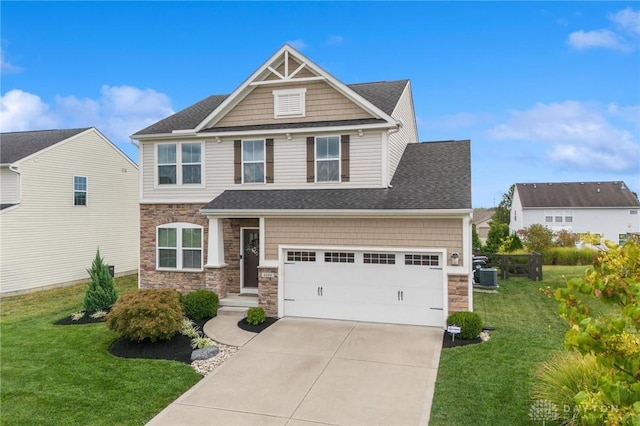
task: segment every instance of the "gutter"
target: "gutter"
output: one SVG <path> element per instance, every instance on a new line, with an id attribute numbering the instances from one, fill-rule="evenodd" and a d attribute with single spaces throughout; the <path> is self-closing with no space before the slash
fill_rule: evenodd
<path id="1" fill-rule="evenodd" d="M 422 209 L 400 210 L 342 209 L 344 210 L 330 209 L 297 210 L 291 209 L 208 209 L 202 208 L 199 213 L 208 216 L 245 218 L 266 217 L 362 217 L 423 217 L 438 218 L 467 217 L 472 214 L 473 209 L 440 209 L 426 210 Z"/>

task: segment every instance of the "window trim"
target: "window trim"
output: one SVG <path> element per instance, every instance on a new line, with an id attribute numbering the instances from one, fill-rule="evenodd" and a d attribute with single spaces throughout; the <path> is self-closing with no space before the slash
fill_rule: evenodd
<path id="1" fill-rule="evenodd" d="M 314 136 L 314 175 L 315 183 L 325 184 L 340 183 L 342 182 L 342 175 L 341 171 L 342 165 L 342 150 L 341 135 L 328 135 L 324 136 Z M 338 148 L 338 154 L 337 158 L 325 159 L 320 159 L 318 155 L 317 148 L 317 143 L 319 138 L 337 138 Z M 338 164 L 338 179 L 336 180 L 318 181 L 318 162 L 328 162 L 330 161 L 336 161 Z"/>
<path id="2" fill-rule="evenodd" d="M 73 207 L 87 207 L 88 205 L 88 177 L 85 175 L 73 175 Z M 84 178 L 84 183 L 85 187 L 84 191 L 80 190 L 76 190 L 75 183 L 76 178 Z M 84 201 L 86 202 L 83 204 L 76 204 L 76 193 L 83 192 L 84 192 L 85 197 Z"/>
<path id="3" fill-rule="evenodd" d="M 197 188 L 201 188 L 205 186 L 204 182 L 205 178 L 205 148 L 206 144 L 200 141 L 182 141 L 180 142 L 162 142 L 154 144 L 154 188 L 158 189 L 167 188 L 184 187 Z M 184 163 L 182 160 L 182 144 L 200 144 L 200 163 Z M 159 167 L 162 165 L 176 165 L 176 184 L 159 184 Z M 183 183 L 183 165 L 200 165 L 200 183 Z M 176 163 L 159 163 L 159 147 L 163 145 L 176 145 Z"/>
<path id="4" fill-rule="evenodd" d="M 241 139 L 241 172 L 242 184 L 250 185 L 255 184 L 259 185 L 266 184 L 266 139 L 262 138 L 263 139 Z M 261 141 L 263 145 L 263 157 L 262 161 L 254 161 L 256 160 L 246 161 L 244 159 L 244 142 L 256 142 Z M 263 164 L 263 182 L 245 182 L 245 174 L 244 167 L 245 163 L 248 164 Z"/>
<path id="5" fill-rule="evenodd" d="M 155 238 L 156 270 L 161 271 L 203 272 L 204 268 L 204 227 L 196 224 L 183 222 L 174 222 L 160 225 L 159 224 L 156 228 Z M 183 268 L 183 253 L 184 249 L 182 239 L 182 231 L 185 229 L 200 229 L 200 245 L 199 249 L 201 254 L 200 268 Z M 159 266 L 160 259 L 159 231 L 161 229 L 176 229 L 176 268 Z M 193 248 L 189 247 L 188 250 L 198 250 Z M 162 248 L 166 249 L 169 247 L 164 247 Z"/>
<path id="6" fill-rule="evenodd" d="M 296 88 L 294 89 L 283 89 L 273 90 L 272 92 L 274 99 L 274 118 L 283 118 L 306 117 L 306 88 Z M 280 112 L 280 103 L 282 98 L 291 95 L 300 95 L 300 104 L 298 110 L 294 112 L 284 113 Z"/>

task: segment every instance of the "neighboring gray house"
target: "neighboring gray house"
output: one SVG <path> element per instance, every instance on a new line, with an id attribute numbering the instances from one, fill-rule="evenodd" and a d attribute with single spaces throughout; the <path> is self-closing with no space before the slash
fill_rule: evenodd
<path id="1" fill-rule="evenodd" d="M 608 240 L 618 243 L 624 242 L 628 233 L 640 233 L 640 202 L 622 181 L 609 182 L 517 183 L 515 187 L 511 211 L 510 233 L 536 224 L 541 224 L 547 226 L 554 231 L 565 230 L 577 234 L 591 233 L 601 236 L 603 240 Z"/>
<path id="2" fill-rule="evenodd" d="M 473 209 L 473 218 L 472 223 L 476 226 L 476 230 L 479 238 L 482 244 L 486 244 L 492 216 L 495 212 L 495 209 L 491 208 L 492 209 Z"/>
<path id="3" fill-rule="evenodd" d="M 448 311 L 472 310 L 470 141 L 418 143 L 410 82 L 406 80 L 353 84 L 342 83 L 292 47 L 284 45 L 230 95 L 213 95 L 131 136 L 139 141 L 142 177 L 140 288 L 167 287 L 186 291 L 209 288 L 224 298 L 231 293 L 253 294 L 269 315 L 311 317 L 444 326 Z"/>
<path id="4" fill-rule="evenodd" d="M 138 263 L 139 221 L 138 188 L 139 173 L 138 167 L 95 128 L 0 133 L 0 291 L 2 295 L 19 293 L 39 288 L 64 285 L 88 278 L 86 269 L 90 267 L 98 246 L 106 262 L 113 265 L 117 274 L 137 272 Z"/>

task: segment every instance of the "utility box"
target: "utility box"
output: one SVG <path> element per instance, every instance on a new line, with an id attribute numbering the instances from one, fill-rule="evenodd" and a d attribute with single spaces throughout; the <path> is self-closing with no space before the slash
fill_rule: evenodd
<path id="1" fill-rule="evenodd" d="M 491 268 L 480 268 L 479 271 L 479 281 L 480 285 L 485 286 L 493 286 L 497 287 L 498 283 L 497 282 L 497 269 Z"/>
<path id="2" fill-rule="evenodd" d="M 113 265 L 107 265 L 108 267 L 109 274 L 113 279 L 115 275 L 115 266 Z"/>

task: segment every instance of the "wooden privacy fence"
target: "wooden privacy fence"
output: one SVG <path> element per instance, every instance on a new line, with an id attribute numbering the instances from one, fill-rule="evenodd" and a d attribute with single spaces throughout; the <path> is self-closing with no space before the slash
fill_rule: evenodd
<path id="1" fill-rule="evenodd" d="M 541 281 L 543 277 L 542 272 L 542 254 L 535 252 L 528 254 L 480 254 L 488 258 L 486 268 L 499 268 L 501 279 L 508 279 L 511 277 L 525 277 L 531 280 L 537 281 Z"/>

